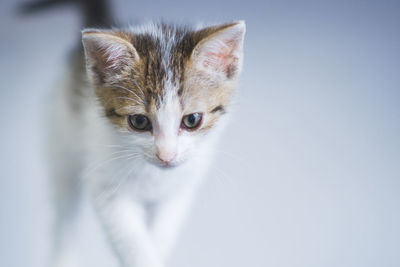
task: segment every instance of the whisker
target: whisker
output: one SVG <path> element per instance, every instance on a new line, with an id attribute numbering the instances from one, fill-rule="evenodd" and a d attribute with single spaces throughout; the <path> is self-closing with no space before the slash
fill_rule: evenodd
<path id="1" fill-rule="evenodd" d="M 110 197 L 116 194 L 123 183 L 127 181 L 128 180 L 130 176 L 129 176 L 135 168 L 136 164 L 133 165 L 131 169 L 130 167 L 129 170 L 124 177 L 120 177 L 122 176 L 122 172 L 127 170 L 129 166 L 130 165 L 125 164 L 125 168 L 122 167 L 120 171 L 115 174 L 111 179 L 111 180 L 108 184 L 108 185 L 107 189 L 100 193 L 96 198 L 96 200 L 100 200 L 103 198 Z M 125 162 L 126 162 L 131 159 L 136 158 L 134 157 L 130 157 L 125 160 Z M 118 180 L 120 181 L 114 186 L 111 186 Z"/>
<path id="2" fill-rule="evenodd" d="M 226 156 L 233 160 L 237 161 L 238 163 L 242 164 L 242 166 L 248 169 L 251 169 L 251 166 L 246 159 L 240 156 L 230 153 L 227 152 L 216 148 L 212 148 L 214 152 L 221 154 L 224 156 Z"/>
<path id="3" fill-rule="evenodd" d="M 140 155 L 141 154 L 137 152 L 126 155 L 118 156 L 113 158 L 109 158 L 105 160 L 103 160 L 94 166 L 90 167 L 88 170 L 83 172 L 82 177 L 86 177 L 87 176 L 99 168 L 118 159 L 123 159 L 132 156 L 136 155 Z"/>
<path id="4" fill-rule="evenodd" d="M 136 104 L 142 104 L 143 102 L 136 99 L 135 99 L 128 97 L 116 97 L 112 99 L 118 98 L 116 99 L 122 99 L 129 100 L 135 103 Z"/>
<path id="5" fill-rule="evenodd" d="M 134 83 L 136 87 L 140 90 L 141 93 L 143 98 L 145 98 L 145 96 L 143 90 L 136 81 L 137 80 L 135 80 L 131 78 L 130 81 Z"/>
<path id="6" fill-rule="evenodd" d="M 112 86 L 120 89 L 125 90 L 137 97 L 142 104 L 143 102 L 142 98 L 133 91 L 128 88 L 118 85 L 114 84 L 116 85 L 112 85 Z"/>

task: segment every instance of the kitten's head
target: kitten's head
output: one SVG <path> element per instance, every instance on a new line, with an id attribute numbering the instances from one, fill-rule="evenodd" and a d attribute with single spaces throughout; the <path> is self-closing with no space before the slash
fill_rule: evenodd
<path id="1" fill-rule="evenodd" d="M 195 30 L 160 24 L 122 31 L 118 30 L 84 30 L 83 41 L 86 56 L 88 75 L 107 118 L 121 132 L 127 133 L 131 143 L 138 147 L 146 160 L 161 167 L 175 166 L 189 158 L 202 144 L 202 138 L 216 127 L 220 119 L 228 110 L 242 65 L 242 50 L 245 26 L 243 21 Z"/>

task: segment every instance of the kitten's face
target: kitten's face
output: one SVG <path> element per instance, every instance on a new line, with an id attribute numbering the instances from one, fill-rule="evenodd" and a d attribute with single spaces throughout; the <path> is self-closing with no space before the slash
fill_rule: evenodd
<path id="1" fill-rule="evenodd" d="M 85 31 L 83 37 L 89 77 L 94 86 L 98 98 L 108 119 L 115 125 L 118 130 L 124 132 L 124 138 L 129 138 L 131 144 L 138 148 L 146 161 L 161 167 L 173 167 L 195 156 L 205 136 L 217 126 L 218 122 L 228 109 L 241 67 L 242 57 L 242 46 L 245 27 L 243 21 L 209 28 L 198 31 L 191 31 L 163 25 L 154 25 L 147 29 L 133 30 L 128 32 L 114 31 Z"/>

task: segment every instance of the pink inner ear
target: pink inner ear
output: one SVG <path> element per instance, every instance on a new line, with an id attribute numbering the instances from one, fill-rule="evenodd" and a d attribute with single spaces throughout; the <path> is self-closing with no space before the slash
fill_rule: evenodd
<path id="1" fill-rule="evenodd" d="M 207 59 L 203 63 L 205 67 L 211 66 L 211 68 L 213 64 L 217 64 L 221 66 L 226 66 L 232 63 L 234 55 L 233 56 L 234 48 L 232 44 L 232 47 L 228 46 L 222 46 L 216 51 L 210 51 L 206 53 L 206 57 Z"/>
<path id="2" fill-rule="evenodd" d="M 214 43 L 207 48 L 204 54 L 204 59 L 202 63 L 204 68 L 211 68 L 218 71 L 222 71 L 229 79 L 233 75 L 238 66 L 237 65 L 238 58 L 235 53 L 238 48 L 238 43 L 240 38 L 239 35 L 234 35 L 229 38 L 225 38 L 211 41 Z"/>

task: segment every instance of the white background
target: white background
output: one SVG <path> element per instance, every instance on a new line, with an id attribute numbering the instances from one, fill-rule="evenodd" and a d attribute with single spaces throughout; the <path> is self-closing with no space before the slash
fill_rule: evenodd
<path id="1" fill-rule="evenodd" d="M 398 1 L 175 1 L 118 1 L 112 2 L 121 22 L 158 18 L 182 22 L 221 22 L 245 18 L 248 28 L 245 44 L 245 64 L 234 118 L 219 148 L 221 150 L 208 180 L 203 186 L 170 262 L 171 267 L 365 267 L 400 266 L 400 30 L 400 5 Z M 61 8 L 29 17 L 17 17 L 15 9 L 20 1 L 2 0 L 0 4 L 0 222 L 0 267 L 44 267 L 48 257 L 50 217 L 49 213 L 48 180 L 44 155 L 44 110 L 50 93 L 65 64 L 69 49 L 78 42 L 81 29 L 78 12 L 73 8 Z M 88 253 L 87 260 L 109 267 L 106 250 L 90 221 L 84 232 L 81 251 Z"/>

